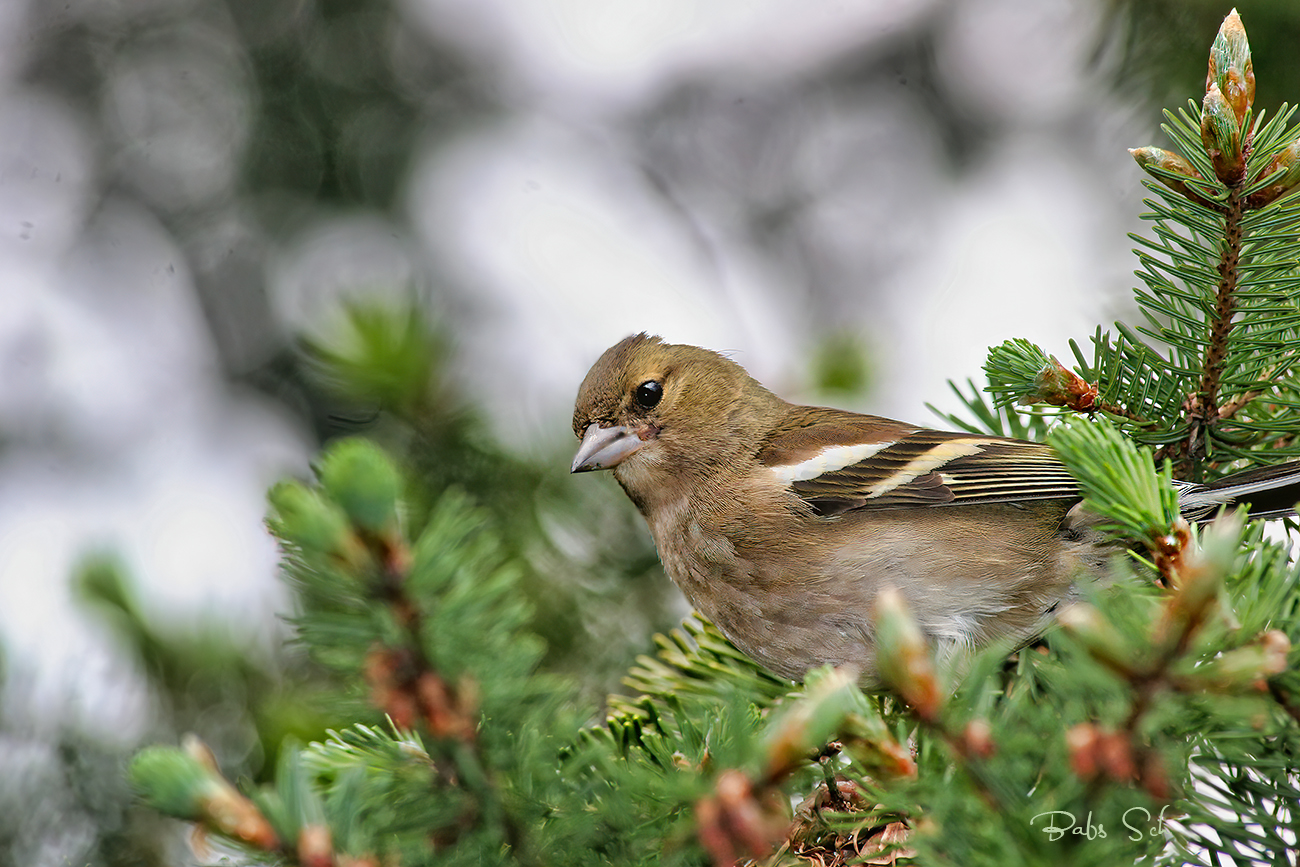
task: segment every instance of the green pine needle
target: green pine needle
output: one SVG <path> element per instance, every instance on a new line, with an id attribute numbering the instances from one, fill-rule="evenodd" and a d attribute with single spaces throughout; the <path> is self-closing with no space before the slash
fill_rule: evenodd
<path id="1" fill-rule="evenodd" d="M 1171 468 L 1167 461 L 1161 472 L 1156 471 L 1149 451 L 1122 435 L 1114 425 L 1103 418 L 1089 421 L 1079 421 L 1056 428 L 1049 437 L 1049 442 L 1080 484 L 1086 508 L 1105 519 L 1105 525 L 1131 540 L 1142 542 L 1168 534 L 1179 516 L 1177 496 L 1171 484 Z"/>

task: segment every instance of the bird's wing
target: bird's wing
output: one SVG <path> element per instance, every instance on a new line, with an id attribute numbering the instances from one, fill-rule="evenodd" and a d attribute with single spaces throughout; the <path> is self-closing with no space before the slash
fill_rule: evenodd
<path id="1" fill-rule="evenodd" d="M 757 452 L 759 464 L 786 484 L 821 515 L 834 515 L 853 510 L 1079 498 L 1078 485 L 1048 446 L 1020 440 L 921 429 L 881 418 L 828 409 L 796 407 Z"/>

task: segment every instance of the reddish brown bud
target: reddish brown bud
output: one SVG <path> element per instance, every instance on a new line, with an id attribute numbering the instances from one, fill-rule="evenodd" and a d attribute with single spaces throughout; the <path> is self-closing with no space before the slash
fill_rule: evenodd
<path id="1" fill-rule="evenodd" d="M 213 830 L 258 849 L 269 851 L 279 847 L 279 840 L 273 828 L 254 803 L 235 789 L 218 771 L 215 758 L 208 747 L 192 735 L 187 735 L 182 744 L 184 751 L 209 768 L 213 774 L 199 798 L 198 808 L 202 823 Z"/>
<path id="2" fill-rule="evenodd" d="M 1188 554 L 1192 541 L 1190 527 L 1185 520 L 1179 518 L 1171 524 L 1169 533 L 1149 538 L 1148 546 L 1153 556 L 1154 563 L 1160 575 L 1168 586 L 1179 587 L 1186 581 L 1186 575 L 1195 568 L 1195 558 L 1189 561 Z"/>
<path id="3" fill-rule="evenodd" d="M 467 682 L 454 690 L 437 674 L 426 671 L 421 674 L 416 683 L 416 692 L 425 723 L 433 736 L 442 739 L 454 739 L 468 742 L 474 740 L 476 725 L 476 703 L 472 695 L 473 690 Z"/>
<path id="4" fill-rule="evenodd" d="M 1149 794 L 1158 801 L 1165 802 L 1170 800 L 1172 793 L 1172 788 L 1160 754 L 1153 750 L 1147 750 L 1143 758 L 1142 767 L 1140 774 L 1140 783 Z"/>
<path id="5" fill-rule="evenodd" d="M 358 856 L 340 855 L 337 862 L 338 867 L 380 867 L 380 861 L 374 856 Z"/>
<path id="6" fill-rule="evenodd" d="M 901 593 L 893 587 L 886 587 L 877 594 L 875 616 L 877 629 L 878 665 L 882 678 L 900 694 L 922 719 L 935 721 L 944 704 L 946 695 L 938 680 L 924 636 L 911 616 Z"/>
<path id="7" fill-rule="evenodd" d="M 713 793 L 697 802 L 695 810 L 698 837 L 716 867 L 732 867 L 742 855 L 757 859 L 769 855 L 786 830 L 787 822 L 777 801 L 771 798 L 760 804 L 751 780 L 742 772 L 732 769 L 720 773 Z"/>
<path id="8" fill-rule="evenodd" d="M 299 832 L 297 847 L 298 864 L 302 867 L 335 867 L 330 829 L 326 825 L 314 824 L 303 826 Z"/>
<path id="9" fill-rule="evenodd" d="M 992 738 L 992 729 L 987 721 L 981 718 L 970 720 L 963 732 L 962 741 L 962 748 L 967 755 L 983 759 L 989 758 L 997 751 Z"/>
<path id="10" fill-rule="evenodd" d="M 1137 778 L 1137 769 L 1133 750 L 1128 731 L 1102 731 L 1096 744 L 1099 766 L 1109 778 L 1117 782 L 1128 782 Z"/>
<path id="11" fill-rule="evenodd" d="M 1182 519 L 1175 523 L 1173 542 L 1158 547 L 1155 552 L 1156 566 L 1171 579 L 1174 591 L 1167 598 L 1153 637 L 1156 644 L 1167 651 L 1185 644 L 1191 635 L 1205 622 L 1217 600 L 1222 584 L 1222 577 L 1230 570 L 1236 554 L 1236 544 L 1244 522 L 1236 515 L 1228 515 L 1217 521 L 1202 535 L 1200 548 L 1192 547 L 1190 530 Z"/>
<path id="12" fill-rule="evenodd" d="M 370 689 L 370 699 L 373 705 L 390 718 L 399 730 L 410 730 L 415 727 L 419 714 L 415 696 L 400 686 L 399 671 L 403 667 L 396 651 L 378 644 L 366 656 L 362 673 Z"/>
<path id="13" fill-rule="evenodd" d="M 1099 387 L 1094 383 L 1090 383 L 1060 363 L 1056 356 L 1051 356 L 1049 365 L 1040 371 L 1035 380 L 1038 394 L 1027 396 L 1022 399 L 1021 404 L 1046 403 L 1050 405 L 1066 407 L 1078 412 L 1088 413 L 1094 410 L 1099 393 Z"/>
<path id="14" fill-rule="evenodd" d="M 1105 775 L 1117 783 L 1127 783 L 1138 778 L 1138 766 L 1134 758 L 1134 750 L 1126 732 L 1114 732 L 1091 723 L 1080 723 L 1070 728 L 1065 734 L 1066 749 L 1070 754 L 1070 768 L 1083 780 L 1092 780 Z"/>
<path id="15" fill-rule="evenodd" d="M 1075 774 L 1085 781 L 1091 780 L 1097 776 L 1100 768 L 1098 753 L 1098 743 L 1100 734 L 1096 726 L 1090 723 L 1079 723 L 1067 730 L 1065 737 L 1071 767 Z"/>
<path id="16" fill-rule="evenodd" d="M 1066 744 L 1072 769 L 1082 780 L 1090 780 L 1103 775 L 1117 782 L 1128 782 L 1137 778 L 1137 768 L 1128 732 L 1108 730 L 1091 723 L 1080 723 L 1070 728 L 1066 734 Z"/>

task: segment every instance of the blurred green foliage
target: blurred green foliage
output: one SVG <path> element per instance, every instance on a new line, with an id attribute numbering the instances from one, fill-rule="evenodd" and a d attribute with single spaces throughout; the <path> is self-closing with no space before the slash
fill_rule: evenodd
<path id="1" fill-rule="evenodd" d="M 873 384 L 874 374 L 868 346 L 861 337 L 852 333 L 845 332 L 831 335 L 819 340 L 812 366 L 813 389 L 818 393 L 826 395 L 830 399 L 849 400 L 867 395 Z"/>
<path id="2" fill-rule="evenodd" d="M 576 485 L 561 468 L 568 466 L 568 454 L 552 455 L 541 466 L 510 452 L 497 443 L 469 400 L 447 378 L 448 345 L 421 309 L 381 303 L 357 303 L 346 308 L 332 339 L 304 341 L 303 350 L 319 383 L 344 399 L 371 399 L 374 419 L 363 430 L 402 455 L 415 483 L 406 493 L 411 522 L 418 525 L 445 490 L 458 489 L 469 493 L 505 529 L 500 541 L 525 569 L 521 583 L 536 612 L 533 628 L 547 640 L 547 666 L 582 674 L 593 697 L 610 691 L 642 642 L 677 619 L 668 583 L 663 579 L 653 547 L 613 486 Z"/>
<path id="3" fill-rule="evenodd" d="M 1300 5 L 1290 0 L 1104 0 L 1109 39 L 1114 40 L 1115 62 L 1111 72 L 1116 89 L 1129 96 L 1145 97 L 1155 106 L 1180 106 L 1188 93 L 1202 92 L 1206 73 L 1205 51 L 1201 50 L 1206 34 L 1216 32 L 1225 15 L 1235 6 L 1249 32 L 1257 84 L 1256 105 L 1274 107 L 1294 99 L 1300 91 L 1300 68 L 1294 61 L 1296 45 L 1300 44 Z"/>
<path id="4" fill-rule="evenodd" d="M 245 771 L 258 779 L 273 765 L 276 752 L 286 736 L 321 737 L 328 726 L 337 722 L 319 698 L 324 686 L 301 661 L 281 654 L 276 658 L 258 658 L 220 614 L 180 628 L 152 619 L 138 599 L 123 566 L 110 556 L 93 556 L 86 561 L 73 582 L 81 605 L 112 629 L 119 646 L 130 654 L 148 681 L 158 704 L 154 724 L 174 733 L 197 732 L 226 755 L 241 756 Z"/>
<path id="5" fill-rule="evenodd" d="M 491 82 L 473 73 L 452 45 L 437 43 L 430 34 L 415 34 L 390 0 L 322 0 L 311 5 L 280 0 L 227 0 L 226 5 L 247 50 L 259 99 L 242 174 L 244 191 L 268 203 L 267 224 L 274 228 L 275 202 L 310 202 L 312 208 L 364 206 L 387 210 L 399 205 L 415 148 L 423 136 L 451 133 L 492 110 Z"/>

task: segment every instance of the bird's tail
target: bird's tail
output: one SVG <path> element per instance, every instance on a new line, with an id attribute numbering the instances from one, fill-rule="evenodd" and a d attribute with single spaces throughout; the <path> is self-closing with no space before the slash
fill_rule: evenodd
<path id="1" fill-rule="evenodd" d="M 1297 514 L 1296 505 L 1300 500 L 1300 460 L 1249 470 L 1228 476 L 1209 484 L 1179 483 L 1180 507 L 1185 517 L 1192 520 L 1208 520 L 1221 506 L 1248 505 L 1251 518 L 1271 518 Z"/>

